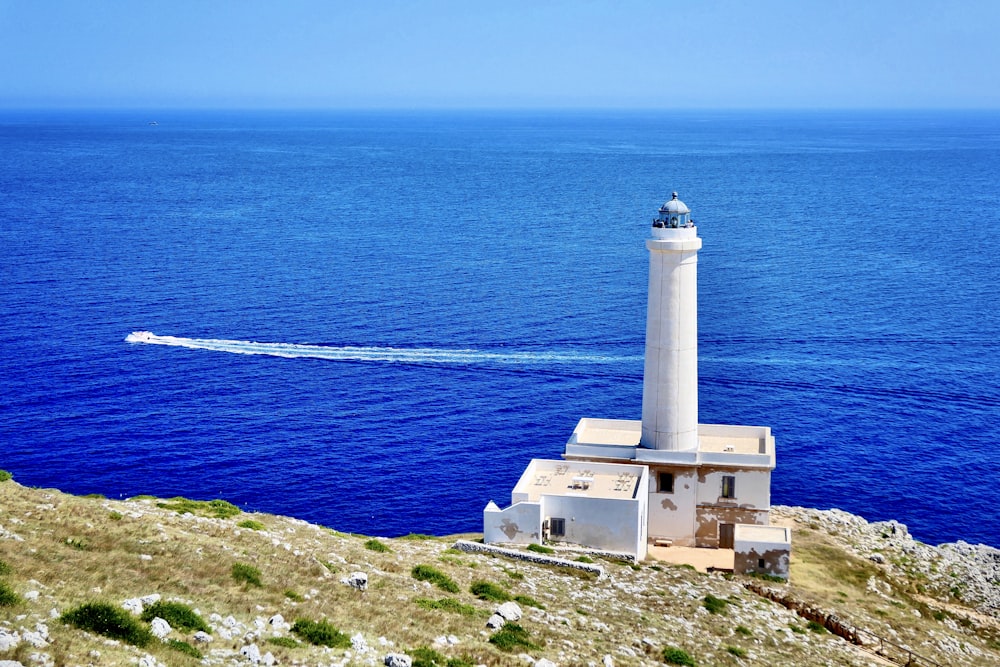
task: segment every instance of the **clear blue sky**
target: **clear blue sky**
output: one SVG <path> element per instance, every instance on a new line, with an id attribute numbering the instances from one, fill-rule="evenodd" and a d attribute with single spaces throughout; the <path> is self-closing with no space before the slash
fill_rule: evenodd
<path id="1" fill-rule="evenodd" d="M 1000 0 L 645 0 L 354 0 L 0 0 L 0 107 L 403 107 L 837 108 L 1000 108 Z"/>

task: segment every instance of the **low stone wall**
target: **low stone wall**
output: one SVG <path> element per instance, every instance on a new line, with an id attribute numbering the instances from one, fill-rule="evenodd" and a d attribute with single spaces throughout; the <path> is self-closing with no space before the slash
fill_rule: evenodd
<path id="1" fill-rule="evenodd" d="M 568 560 L 531 551 L 505 548 L 466 540 L 459 540 L 452 546 L 457 550 L 469 553 L 480 553 L 503 556 L 509 558 L 516 559 L 538 564 L 552 565 L 579 570 L 594 574 L 601 578 L 605 577 L 605 569 L 599 565 Z"/>

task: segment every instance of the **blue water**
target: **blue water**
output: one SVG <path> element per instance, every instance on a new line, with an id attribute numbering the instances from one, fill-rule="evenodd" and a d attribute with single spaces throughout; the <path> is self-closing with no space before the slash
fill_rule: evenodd
<path id="1" fill-rule="evenodd" d="M 873 520 L 897 518 L 928 543 L 960 539 L 999 545 L 996 497 L 1000 435 L 1000 189 L 1000 113 L 919 113 L 164 113 L 154 127 L 145 113 L 2 113 L 0 121 L 0 463 L 24 484 L 118 497 L 144 493 L 227 499 L 247 509 L 288 514 L 348 531 L 385 535 L 481 531 L 481 509 L 492 498 L 502 505 L 530 457 L 557 457 L 579 417 L 639 418 L 649 221 L 675 188 L 691 209 L 705 243 L 699 257 L 700 418 L 702 422 L 771 425 L 778 444 L 772 502 L 847 509 Z M 199 346 L 129 344 L 122 339 L 135 329 L 208 343 Z M 250 350 L 241 340 L 277 344 Z"/>

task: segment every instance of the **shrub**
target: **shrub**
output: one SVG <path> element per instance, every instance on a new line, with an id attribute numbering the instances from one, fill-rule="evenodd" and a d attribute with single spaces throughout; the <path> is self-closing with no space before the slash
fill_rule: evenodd
<path id="1" fill-rule="evenodd" d="M 742 625 L 738 625 L 735 629 L 736 633 L 747 637 L 752 636 L 752 631 L 746 627 Z"/>
<path id="2" fill-rule="evenodd" d="M 211 632 L 210 628 L 204 620 L 187 605 L 179 602 L 166 602 L 158 601 L 142 609 L 141 620 L 149 622 L 158 617 L 163 619 L 169 623 L 171 627 L 197 631 Z"/>
<path id="3" fill-rule="evenodd" d="M 505 624 L 495 633 L 490 637 L 489 642 L 493 644 L 503 651 L 512 652 L 522 648 L 532 650 L 538 649 L 540 647 L 529 640 L 528 632 L 518 624 L 509 622 Z"/>
<path id="4" fill-rule="evenodd" d="M 296 602 L 300 602 L 304 601 L 304 597 L 293 590 L 289 589 L 289 590 L 284 591 L 284 596 L 287 598 Z"/>
<path id="5" fill-rule="evenodd" d="M 583 563 L 590 564 L 594 563 L 594 560 L 588 556 L 582 555 L 575 559 L 575 561 Z"/>
<path id="6" fill-rule="evenodd" d="M 425 598 L 418 598 L 414 600 L 417 605 L 425 609 L 432 610 L 441 610 L 466 616 L 476 616 L 479 612 L 475 607 L 463 603 L 453 598 L 442 598 L 438 600 L 433 600 Z"/>
<path id="7" fill-rule="evenodd" d="M 265 525 L 258 521 L 250 519 L 246 519 L 238 523 L 237 526 L 243 528 L 256 531 L 263 530 L 265 529 Z"/>
<path id="8" fill-rule="evenodd" d="M 293 624 L 292 631 L 310 644 L 335 648 L 350 648 L 352 644 L 349 636 L 325 621 L 317 622 L 305 619 L 299 619 Z"/>
<path id="9" fill-rule="evenodd" d="M 693 658 L 684 650 L 676 647 L 669 646 L 664 648 L 662 653 L 664 661 L 668 664 L 674 665 L 678 665 L 686 667 L 695 667 L 696 664 Z"/>
<path id="10" fill-rule="evenodd" d="M 726 651 L 730 654 L 738 658 L 745 658 L 747 655 L 747 651 L 741 647 L 733 646 L 726 646 Z"/>
<path id="11" fill-rule="evenodd" d="M 19 604 L 21 600 L 20 596 L 6 583 L 0 580 L 0 607 L 10 607 Z"/>
<path id="12" fill-rule="evenodd" d="M 402 536 L 398 539 L 407 540 L 435 540 L 438 538 L 431 535 L 416 533 L 412 533 Z"/>
<path id="13" fill-rule="evenodd" d="M 267 643 L 286 648 L 297 648 L 303 646 L 300 642 L 291 637 L 286 637 L 281 636 L 277 637 L 270 637 L 266 639 Z"/>
<path id="14" fill-rule="evenodd" d="M 813 620 L 809 620 L 807 624 L 807 629 L 817 634 L 823 634 L 827 632 L 827 630 L 825 626 Z"/>
<path id="15" fill-rule="evenodd" d="M 497 602 L 505 602 L 511 599 L 511 595 L 498 585 L 489 582 L 481 581 L 476 581 L 471 584 L 470 589 L 471 593 L 481 600 Z"/>
<path id="16" fill-rule="evenodd" d="M 407 653 L 412 659 L 412 667 L 472 667 L 473 663 L 463 658 L 446 658 L 438 652 L 425 646 L 407 651 Z"/>
<path id="17" fill-rule="evenodd" d="M 188 643 L 187 642 L 173 639 L 168 639 L 166 642 L 167 646 L 173 649 L 186 654 L 200 660 L 204 657 L 201 652 L 196 648 Z"/>
<path id="18" fill-rule="evenodd" d="M 721 599 L 709 594 L 703 600 L 703 605 L 711 614 L 725 614 L 728 601 Z"/>
<path id="19" fill-rule="evenodd" d="M 120 512 L 113 511 L 109 513 L 109 519 L 113 521 L 118 521 L 122 520 L 123 516 Z"/>
<path id="20" fill-rule="evenodd" d="M 0 483 L 10 480 L 14 476 L 9 471 L 0 469 Z"/>
<path id="21" fill-rule="evenodd" d="M 232 578 L 237 582 L 258 587 L 262 587 L 261 574 L 258 568 L 242 563 L 234 563 L 232 567 Z"/>
<path id="22" fill-rule="evenodd" d="M 78 628 L 141 647 L 145 647 L 152 642 L 154 638 L 151 632 L 137 621 L 125 610 L 105 602 L 92 602 L 83 604 L 63 614 L 59 619 L 64 623 Z"/>
<path id="23" fill-rule="evenodd" d="M 513 599 L 518 603 L 525 606 L 529 606 L 534 607 L 540 609 L 544 609 L 544 606 L 534 599 L 529 596 L 525 595 L 516 595 Z"/>
<path id="24" fill-rule="evenodd" d="M 555 550 L 549 547 L 539 544 L 532 543 L 527 546 L 527 550 L 530 551 L 545 554 L 554 554 Z"/>
<path id="25" fill-rule="evenodd" d="M 206 501 L 193 500 L 181 497 L 176 497 L 155 504 L 159 507 L 175 511 L 181 514 L 187 513 L 215 518 L 228 518 L 240 514 L 241 510 L 233 504 L 221 499 Z"/>
<path id="26" fill-rule="evenodd" d="M 377 552 L 383 553 L 391 551 L 391 549 L 383 543 L 377 539 L 372 538 L 365 543 L 365 547 L 370 550 Z"/>
<path id="27" fill-rule="evenodd" d="M 0 559 L 0 576 L 4 576 L 8 575 L 12 572 L 12 568 L 4 561 Z"/>
<path id="28" fill-rule="evenodd" d="M 460 590 L 459 586 L 446 574 L 428 565 L 417 565 L 412 568 L 411 575 L 418 580 L 431 582 L 438 587 L 447 592 L 458 593 Z"/>

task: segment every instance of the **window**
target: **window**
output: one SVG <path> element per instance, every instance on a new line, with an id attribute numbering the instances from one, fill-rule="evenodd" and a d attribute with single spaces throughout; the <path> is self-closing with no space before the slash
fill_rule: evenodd
<path id="1" fill-rule="evenodd" d="M 549 533 L 550 537 L 560 537 L 565 536 L 565 518 L 550 518 L 549 523 L 550 528 Z"/>
<path id="2" fill-rule="evenodd" d="M 721 497 L 731 499 L 736 497 L 735 484 L 736 479 L 735 476 L 722 476 L 722 490 Z"/>
<path id="3" fill-rule="evenodd" d="M 658 492 L 663 493 L 673 493 L 674 489 L 674 474 L 667 472 L 658 472 Z"/>

